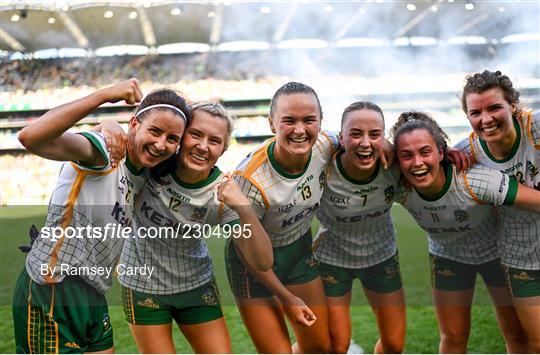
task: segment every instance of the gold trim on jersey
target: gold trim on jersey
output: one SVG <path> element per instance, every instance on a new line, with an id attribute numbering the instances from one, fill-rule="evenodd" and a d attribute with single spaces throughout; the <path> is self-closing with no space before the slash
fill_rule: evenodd
<path id="1" fill-rule="evenodd" d="M 476 203 L 480 205 L 485 205 L 486 203 L 480 200 L 474 192 L 470 186 L 465 172 L 461 174 L 462 175 L 465 186 L 468 192 Z"/>
<path id="2" fill-rule="evenodd" d="M 472 158 L 473 162 L 473 165 L 478 163 L 478 161 L 476 157 L 476 151 L 475 153 L 474 143 L 477 137 L 476 138 L 476 134 L 474 131 L 470 133 L 469 138 L 469 142 L 471 153 Z"/>
<path id="3" fill-rule="evenodd" d="M 74 206 L 83 184 L 87 175 L 86 173 L 78 169 L 77 176 L 74 181 L 66 203 L 66 210 L 64 215 L 62 219 L 61 226 L 62 230 L 65 230 L 71 223 L 72 218 L 73 214 L 73 210 Z M 57 241 L 51 253 L 51 257 L 50 261 L 48 265 L 46 274 L 44 278 L 47 283 L 52 283 L 56 282 L 53 276 L 51 271 L 56 264 L 58 259 L 58 253 L 64 241 L 65 235 L 62 235 Z"/>
<path id="4" fill-rule="evenodd" d="M 520 114 L 520 119 L 524 113 L 525 114 L 527 115 L 526 124 L 526 129 L 527 135 L 531 143 L 536 150 L 540 150 L 540 144 L 535 144 L 532 135 L 532 133 L 533 111 L 523 112 L 523 110 Z"/>
<path id="5" fill-rule="evenodd" d="M 77 176 L 74 181 L 66 203 L 66 210 L 61 223 L 62 230 L 65 230 L 71 223 L 73 215 L 73 210 L 76 202 L 85 180 L 88 175 L 95 175 L 102 176 L 107 175 L 117 168 L 112 168 L 106 171 L 99 172 L 83 170 L 78 167 L 75 163 L 71 162 L 71 164 L 77 173 Z M 46 283 L 54 283 L 56 282 L 51 272 L 58 260 L 58 253 L 63 243 L 65 235 L 62 235 L 57 241 L 51 253 L 51 259 L 48 265 L 46 274 L 44 278 Z"/>
<path id="6" fill-rule="evenodd" d="M 270 205 L 268 199 L 264 190 L 251 176 L 264 162 L 268 160 L 267 150 L 269 145 L 275 140 L 275 138 L 271 138 L 258 150 L 254 152 L 251 159 L 247 165 L 244 172 L 239 170 L 234 171 L 233 175 L 239 175 L 243 177 L 259 190 L 263 199 L 263 201 L 267 209 L 268 209 Z"/>

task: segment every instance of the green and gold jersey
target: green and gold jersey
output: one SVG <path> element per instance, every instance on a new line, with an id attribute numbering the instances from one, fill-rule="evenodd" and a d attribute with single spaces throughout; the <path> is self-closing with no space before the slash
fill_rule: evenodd
<path id="1" fill-rule="evenodd" d="M 325 180 L 325 169 L 338 145 L 336 137 L 331 137 L 324 133 L 320 133 L 310 155 L 309 160 L 304 172 L 294 175 L 287 173 L 276 161 L 273 154 L 275 139 L 273 138 L 265 142 L 242 161 L 234 173 L 235 178 L 243 192 L 252 202 L 253 207 L 268 235 L 274 247 L 289 245 L 301 237 L 311 226 L 311 222 L 318 208 Z"/>
<path id="2" fill-rule="evenodd" d="M 119 256 L 124 240 L 117 232 L 123 227 L 131 227 L 133 217 L 132 204 L 136 198 L 136 194 L 145 181 L 145 176 L 142 171 L 137 171 L 126 159 L 115 168 L 111 167 L 104 139 L 101 134 L 94 132 L 81 132 L 99 151 L 106 158 L 107 164 L 102 167 L 88 167 L 68 161 L 62 165 L 57 184 L 50 199 L 46 223 L 40 235 L 35 241 L 26 261 L 26 268 L 31 278 L 36 282 L 42 284 L 60 282 L 68 275 L 77 275 L 102 294 L 111 286 L 113 269 Z M 60 234 L 51 230 L 57 226 Z"/>
<path id="3" fill-rule="evenodd" d="M 363 181 L 353 179 L 346 172 L 341 162 L 342 150 L 334 155 L 332 162 L 327 169 L 325 185 L 320 208 L 317 212 L 317 217 L 321 224 L 315 244 L 315 250 L 318 260 L 324 263 L 345 268 L 364 268 L 378 264 L 393 256 L 396 252 L 395 232 L 390 212 L 399 183 L 400 175 L 399 166 L 395 165 L 388 170 L 382 169 L 379 162 L 372 177 Z"/>
<path id="4" fill-rule="evenodd" d="M 208 178 L 195 184 L 183 183 L 174 173 L 168 176 L 165 184 L 160 184 L 151 179 L 145 184 L 135 205 L 135 214 L 136 237 L 126 241 L 119 263 L 128 270 L 138 267 L 152 268 L 152 275 L 138 273 L 134 274 L 124 273 L 118 276 L 122 285 L 135 291 L 158 295 L 168 295 L 188 291 L 208 283 L 214 278 L 212 260 L 204 239 L 216 236 L 215 225 L 232 223 L 240 219 L 235 212 L 219 203 L 216 196 L 218 185 L 224 180 L 224 175 L 216 166 Z"/>
<path id="5" fill-rule="evenodd" d="M 453 165 L 449 165 L 446 169 L 446 181 L 442 191 L 433 198 L 424 197 L 414 189 L 410 190 L 403 187 L 399 189 L 398 200 L 408 211 L 422 228 L 428 233 L 429 243 L 429 252 L 437 256 L 467 264 L 478 265 L 498 258 L 496 231 L 496 214 L 493 205 L 513 204 L 517 191 L 517 184 L 515 180 L 498 171 L 478 165 L 474 166 L 464 173 L 458 173 Z"/>
<path id="6" fill-rule="evenodd" d="M 517 182 L 540 191 L 540 112 L 523 112 L 514 122 L 517 138 L 508 157 L 500 160 L 492 156 L 485 142 L 472 132 L 468 138 L 461 141 L 455 147 L 462 150 L 473 156 L 476 162 L 489 168 L 498 170 L 516 178 Z M 540 270 L 540 219 L 538 215 L 508 206 L 504 206 L 500 208 L 499 248 L 501 262 L 505 265 L 513 268 L 531 270 Z"/>

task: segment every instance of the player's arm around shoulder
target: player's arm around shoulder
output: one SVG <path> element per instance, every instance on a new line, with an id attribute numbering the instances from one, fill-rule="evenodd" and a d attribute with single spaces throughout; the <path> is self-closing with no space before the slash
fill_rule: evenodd
<path id="1" fill-rule="evenodd" d="M 515 207 L 526 211 L 540 214 L 540 191 L 531 188 L 525 185 L 518 183 L 516 179 L 501 172 L 476 164 L 463 174 L 466 183 L 473 193 L 482 201 L 498 205 L 511 205 Z"/>
<path id="2" fill-rule="evenodd" d="M 37 120 L 21 130 L 18 135 L 18 139 L 27 151 L 48 159 L 67 161 L 75 161 L 94 166 L 106 164 L 106 158 L 92 142 L 86 136 L 66 132 L 79 121 L 101 105 L 107 102 L 113 103 L 124 99 L 129 105 L 141 101 L 142 93 L 136 79 L 131 79 L 97 91 L 85 97 L 57 107 L 47 112 Z"/>
<path id="3" fill-rule="evenodd" d="M 226 205 L 237 213 L 239 218 L 241 229 L 240 235 L 232 235 L 235 245 L 239 248 L 247 263 L 253 268 L 260 271 L 266 271 L 270 269 L 274 263 L 272 245 L 269 238 L 251 204 L 248 198 L 242 192 L 238 185 L 230 176 L 226 175 L 224 180 L 218 187 L 218 200 Z"/>

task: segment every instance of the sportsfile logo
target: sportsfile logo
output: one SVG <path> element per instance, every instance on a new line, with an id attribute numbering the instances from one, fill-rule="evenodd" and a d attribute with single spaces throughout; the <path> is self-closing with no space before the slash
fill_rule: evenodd
<path id="1" fill-rule="evenodd" d="M 224 224 L 221 228 L 217 228 L 213 225 L 196 223 L 192 224 L 185 224 L 177 223 L 172 226 L 156 226 L 133 228 L 112 223 L 108 223 L 104 227 L 96 226 L 79 226 L 77 227 L 69 226 L 65 228 L 58 226 L 54 227 L 46 226 L 41 229 L 40 233 L 40 237 L 44 239 L 50 239 L 54 242 L 64 238 L 71 239 L 99 239 L 103 241 L 115 239 L 141 238 L 156 239 L 176 239 L 180 238 L 184 239 L 217 238 L 250 238 L 252 234 L 251 228 L 251 224 Z"/>

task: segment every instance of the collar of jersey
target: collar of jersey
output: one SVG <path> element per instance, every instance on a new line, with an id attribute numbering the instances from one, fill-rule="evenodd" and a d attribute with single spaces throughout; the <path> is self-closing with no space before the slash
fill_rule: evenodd
<path id="1" fill-rule="evenodd" d="M 504 163 L 508 161 L 514 157 L 519 147 L 521 138 L 521 130 L 518 121 L 514 118 L 513 117 L 513 121 L 516 132 L 516 139 L 512 147 L 512 149 L 508 156 L 502 159 L 496 159 L 491 153 L 485 141 L 478 138 L 481 146 L 483 150 L 489 158 L 491 160 L 497 163 Z"/>
<path id="2" fill-rule="evenodd" d="M 439 199 L 444 196 L 447 192 L 449 188 L 452 181 L 452 170 L 453 172 L 452 164 L 448 163 L 445 170 L 445 174 L 446 180 L 442 190 L 433 197 L 429 197 L 422 194 L 415 188 L 415 189 L 418 194 L 423 200 L 430 201 L 435 201 Z"/>
<path id="3" fill-rule="evenodd" d="M 354 178 L 347 174 L 347 173 L 342 163 L 341 158 L 344 152 L 343 150 L 340 150 L 336 156 L 336 163 L 339 171 L 344 178 L 348 181 L 356 185 L 364 185 L 372 182 L 378 175 L 380 168 L 380 162 L 381 161 L 377 160 L 375 169 L 371 176 L 365 179 L 359 180 Z"/>
<path id="4" fill-rule="evenodd" d="M 310 152 L 306 165 L 301 173 L 295 174 L 288 173 L 277 161 L 275 158 L 274 153 L 275 140 L 268 145 L 267 152 L 269 159 L 270 162 L 273 168 L 281 175 L 286 178 L 291 179 L 297 179 L 301 177 L 306 171 L 309 166 L 310 162 L 311 162 L 312 152 Z"/>
<path id="5" fill-rule="evenodd" d="M 220 169 L 216 166 L 214 166 L 210 172 L 209 176 L 207 178 L 192 184 L 186 183 L 181 180 L 180 179 L 176 174 L 177 173 L 173 172 L 171 174 L 175 182 L 180 186 L 187 189 L 196 189 L 201 188 L 207 186 L 213 182 L 219 177 L 221 173 Z"/>
<path id="6" fill-rule="evenodd" d="M 128 156 L 126 154 L 125 164 L 127 168 L 132 174 L 137 176 L 142 174 L 144 170 L 144 168 L 137 170 L 136 168 L 130 160 Z"/>

